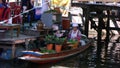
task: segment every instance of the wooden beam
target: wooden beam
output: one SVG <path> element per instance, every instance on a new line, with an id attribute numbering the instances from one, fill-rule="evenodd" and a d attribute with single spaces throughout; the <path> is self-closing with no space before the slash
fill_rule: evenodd
<path id="1" fill-rule="evenodd" d="M 116 30 L 120 31 L 120 28 L 112 27 L 108 28 L 111 30 Z"/>
<path id="2" fill-rule="evenodd" d="M 99 2 L 97 1 L 102 2 L 120 2 L 119 0 L 72 0 L 75 1 L 81 2 L 84 1 L 90 1 Z"/>

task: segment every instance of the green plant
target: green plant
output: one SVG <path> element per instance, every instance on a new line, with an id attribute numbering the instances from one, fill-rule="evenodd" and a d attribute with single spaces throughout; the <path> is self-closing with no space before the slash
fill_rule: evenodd
<path id="1" fill-rule="evenodd" d="M 43 53 L 47 53 L 51 54 L 52 53 L 56 53 L 56 51 L 54 50 L 49 50 L 45 48 L 40 48 L 40 52 Z"/>
<path id="2" fill-rule="evenodd" d="M 74 44 L 78 42 L 77 40 L 69 39 L 68 41 L 70 44 Z"/>
<path id="3" fill-rule="evenodd" d="M 45 43 L 48 44 L 54 43 L 54 40 L 55 36 L 53 35 L 49 35 L 45 36 Z"/>
<path id="4" fill-rule="evenodd" d="M 54 40 L 55 42 L 55 44 L 63 44 L 65 42 L 65 38 L 56 37 Z"/>

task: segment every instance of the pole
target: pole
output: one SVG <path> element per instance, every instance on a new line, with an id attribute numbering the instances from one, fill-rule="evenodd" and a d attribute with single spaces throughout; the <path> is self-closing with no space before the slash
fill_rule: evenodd
<path id="1" fill-rule="evenodd" d="M 97 44 L 97 58 L 100 59 L 101 57 L 100 53 L 101 55 L 101 50 L 102 46 L 101 45 L 101 41 L 102 29 L 102 24 L 103 20 L 102 15 L 102 11 L 100 9 L 97 14 L 98 14 L 99 18 L 98 16 L 99 19 L 98 24 L 98 31 L 97 29 L 98 32 L 97 37 L 98 35 Z"/>
<path id="2" fill-rule="evenodd" d="M 106 42 L 105 46 L 106 50 L 108 46 L 110 33 L 109 32 L 110 28 L 109 30 L 110 26 L 110 21 L 109 23 L 110 19 L 110 12 L 111 11 L 107 10 L 107 15 L 108 13 L 107 18 L 109 19 L 107 19 L 106 32 L 106 39 L 105 44 Z"/>
<path id="3" fill-rule="evenodd" d="M 89 7 L 88 7 L 84 9 L 85 11 L 84 10 L 85 14 L 85 28 L 84 31 L 85 29 L 84 33 L 88 38 L 89 26 Z"/>

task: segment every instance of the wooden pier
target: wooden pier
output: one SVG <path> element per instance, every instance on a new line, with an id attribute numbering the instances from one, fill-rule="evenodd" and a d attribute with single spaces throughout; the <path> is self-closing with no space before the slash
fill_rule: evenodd
<path id="1" fill-rule="evenodd" d="M 37 36 L 32 36 L 20 34 L 20 36 L 18 37 L 12 37 L 14 38 L 9 37 L 1 39 L 0 40 L 0 48 L 7 49 L 12 49 L 12 57 L 15 58 L 15 52 L 17 45 L 18 44 L 25 43 L 25 44 L 29 43 L 29 41 L 34 40 L 36 40 Z M 27 49 L 28 48 L 26 44 L 25 47 Z"/>
<path id="2" fill-rule="evenodd" d="M 120 10 L 120 6 L 112 5 L 101 4 L 103 3 L 99 4 L 95 3 L 72 3 L 72 6 L 81 7 L 83 10 L 83 16 L 85 17 L 85 21 L 84 25 L 85 23 L 84 28 L 85 26 L 84 33 L 87 37 L 88 36 L 89 28 L 89 24 L 91 20 L 91 26 L 92 24 L 94 28 L 97 32 L 97 48 L 98 52 L 102 52 L 100 51 L 101 49 L 101 44 L 102 38 L 101 40 L 102 36 L 102 30 L 105 29 L 106 31 L 106 37 L 105 41 L 106 45 L 106 49 L 108 46 L 107 45 L 110 40 L 109 41 L 110 37 L 110 32 L 111 30 L 115 30 L 118 31 L 119 34 L 120 26 L 119 28 L 115 22 L 115 18 L 120 18 L 111 13 L 112 10 Z M 110 23 L 111 18 L 113 22 L 115 25 L 115 27 L 110 27 L 110 25 L 111 21 Z M 97 24 L 98 25 L 96 25 L 94 20 L 92 19 L 97 18 L 98 19 Z M 108 20 L 104 21 L 104 19 L 105 18 Z"/>

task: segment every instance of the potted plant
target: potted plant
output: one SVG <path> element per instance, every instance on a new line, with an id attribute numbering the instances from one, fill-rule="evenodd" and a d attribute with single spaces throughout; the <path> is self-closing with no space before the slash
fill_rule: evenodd
<path id="1" fill-rule="evenodd" d="M 68 42 L 73 45 L 72 48 L 77 48 L 79 44 L 79 42 L 78 41 L 73 39 L 69 39 Z"/>
<path id="2" fill-rule="evenodd" d="M 62 49 L 62 45 L 65 41 L 65 38 L 61 38 L 57 37 L 55 39 L 55 48 L 56 52 L 60 52 Z"/>
<path id="3" fill-rule="evenodd" d="M 53 45 L 54 41 L 53 42 L 54 36 L 52 35 L 47 35 L 45 38 L 45 43 L 47 44 L 47 48 L 48 50 L 52 50 L 53 49 Z"/>

